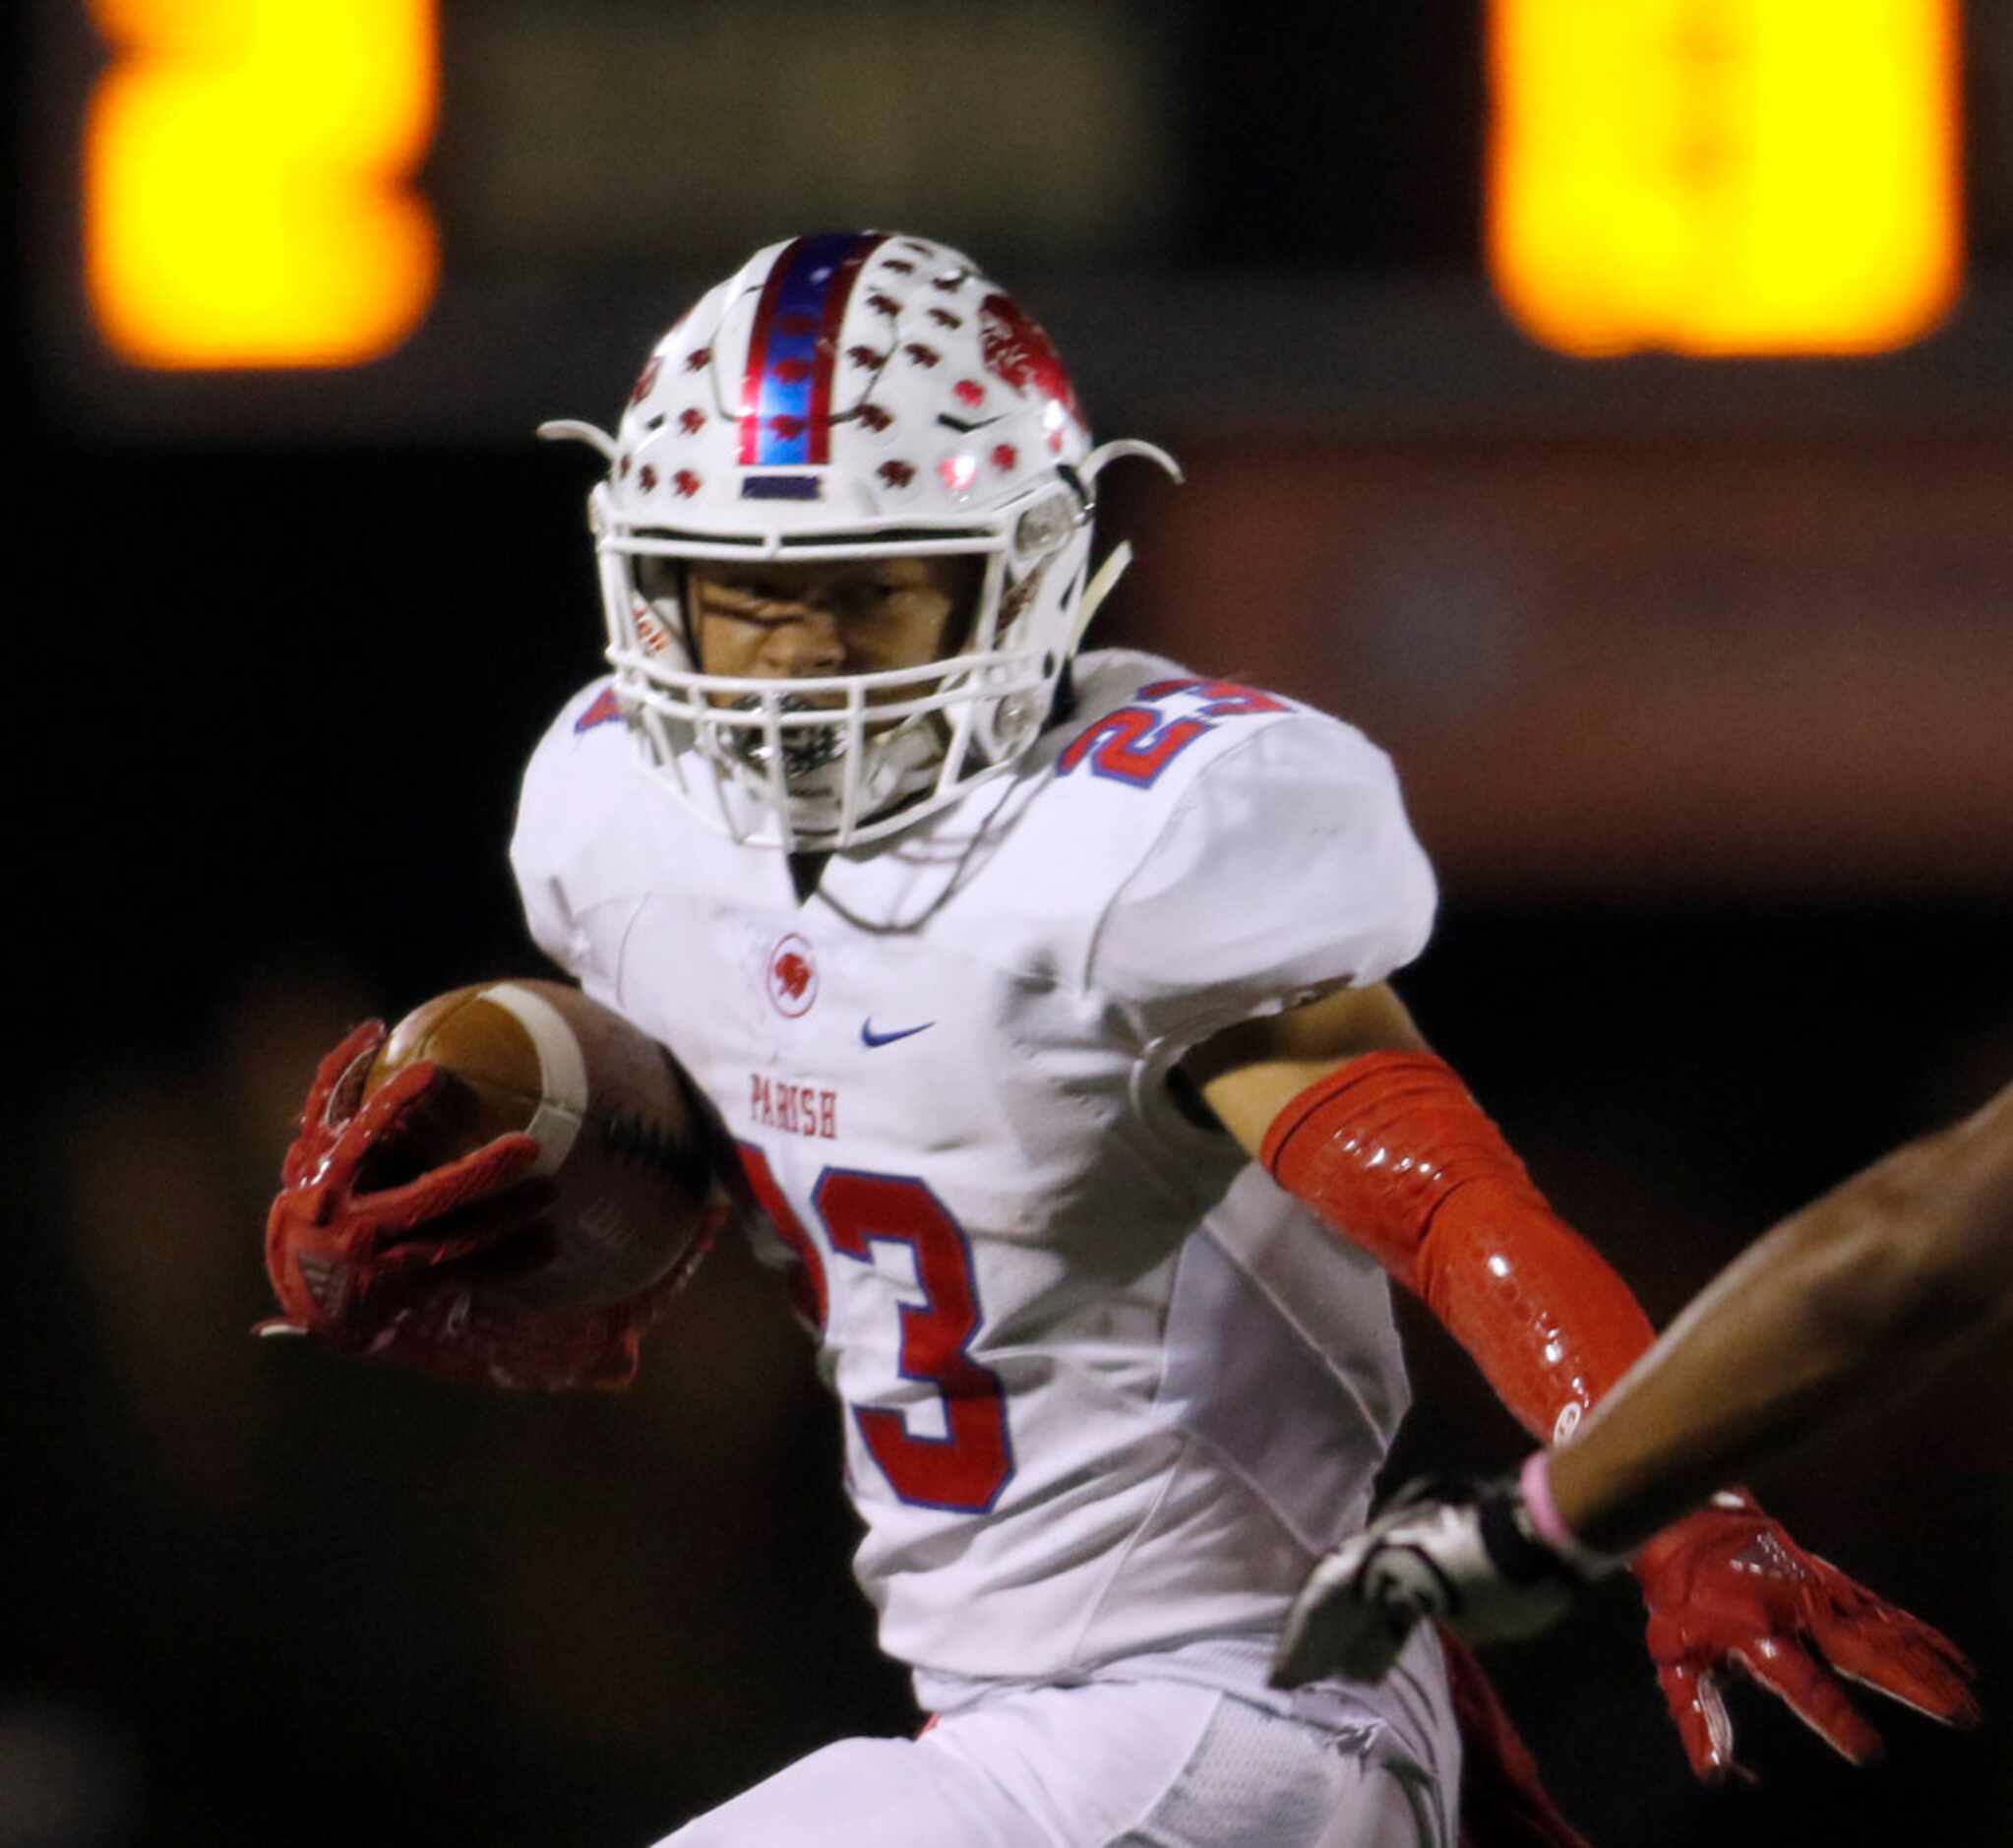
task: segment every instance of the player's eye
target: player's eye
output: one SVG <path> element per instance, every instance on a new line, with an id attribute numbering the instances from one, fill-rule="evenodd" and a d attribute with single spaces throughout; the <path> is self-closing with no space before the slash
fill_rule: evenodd
<path id="1" fill-rule="evenodd" d="M 701 587 L 701 598 L 707 609 L 720 613 L 738 616 L 756 616 L 767 605 L 782 600 L 776 586 L 764 581 L 732 585 L 705 583 Z"/>
<path id="2" fill-rule="evenodd" d="M 881 609 L 893 609 L 911 606 L 929 594 L 930 586 L 905 577 L 888 576 L 870 580 L 863 592 L 864 600 Z"/>

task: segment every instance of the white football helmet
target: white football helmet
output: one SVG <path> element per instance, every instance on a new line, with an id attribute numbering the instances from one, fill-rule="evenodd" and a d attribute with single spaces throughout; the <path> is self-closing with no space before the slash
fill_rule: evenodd
<path id="1" fill-rule="evenodd" d="M 765 248 L 702 299 L 655 346 L 613 436 L 582 422 L 544 423 L 540 435 L 587 440 L 610 463 L 589 499 L 618 702 L 644 761 L 703 822 L 747 843 L 812 851 L 873 840 L 907 827 L 1010 766 L 1048 721 L 1059 681 L 1095 609 L 1130 557 L 1124 546 L 1087 582 L 1097 476 L 1119 455 L 1144 454 L 1181 478 L 1166 453 L 1134 440 L 1093 447 L 1070 382 L 1042 329 L 956 250 L 916 238 L 869 232 L 805 236 Z M 785 680 L 706 674 L 681 594 L 642 594 L 634 563 L 641 555 L 719 561 L 836 559 L 887 555 L 975 554 L 986 560 L 978 607 L 954 656 L 912 668 Z"/>

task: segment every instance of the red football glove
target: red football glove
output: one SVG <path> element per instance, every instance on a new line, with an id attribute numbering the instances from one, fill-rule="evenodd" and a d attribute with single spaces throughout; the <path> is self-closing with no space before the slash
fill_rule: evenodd
<path id="1" fill-rule="evenodd" d="M 539 1147 L 530 1135 L 508 1135 L 403 1185 L 372 1190 L 358 1183 L 370 1153 L 389 1145 L 441 1079 L 438 1066 L 421 1062 L 399 1072 L 366 1102 L 360 1102 L 364 1078 L 387 1033 L 381 1021 L 357 1027 L 318 1068 L 268 1221 L 265 1263 L 284 1316 L 259 1325 L 259 1333 L 309 1335 L 348 1353 L 414 1366 L 445 1377 L 504 1386 L 618 1387 L 634 1379 L 642 1334 L 691 1273 L 699 1251 L 647 1291 L 615 1306 L 534 1312 L 483 1287 L 533 1271 L 550 1254 L 550 1231 L 539 1223 L 554 1195 L 550 1182 L 527 1177 Z"/>
<path id="2" fill-rule="evenodd" d="M 1647 1640 L 1663 1691 L 1696 1774 L 1712 1781 L 1748 1773 L 1734 1758 L 1732 1729 L 1719 1685 L 1730 1665 L 1771 1692 L 1832 1748 L 1857 1765 L 1880 1755 L 1879 1735 L 1852 1704 L 1836 1676 L 1867 1686 L 1940 1722 L 1970 1726 L 1981 1713 L 1966 1685 L 1974 1672 L 1967 1658 L 1941 1633 L 1862 1587 L 1824 1561 L 1804 1551 L 1744 1493 L 1724 1492 L 1706 1508 L 1654 1536 L 1631 1564 L 1649 1606 Z"/>

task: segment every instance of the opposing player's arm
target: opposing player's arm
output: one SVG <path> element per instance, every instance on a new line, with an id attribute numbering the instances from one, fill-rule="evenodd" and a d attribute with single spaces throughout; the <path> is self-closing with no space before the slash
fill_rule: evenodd
<path id="1" fill-rule="evenodd" d="M 1557 1513 L 1595 1551 L 1622 1555 L 1749 1467 L 1855 1403 L 1945 1365 L 2013 1313 L 2013 1084 L 1968 1119 L 1904 1146 L 1776 1226 L 1700 1294 L 1654 1348 L 1642 1353 L 1548 1469 Z M 1254 1156 L 1262 1155 L 1268 1134 L 1303 1094 L 1346 1078 L 1349 1063 L 1374 1052 L 1425 1053 L 1428 1047 L 1399 998 L 1384 986 L 1340 992 L 1305 1007 L 1237 1025 L 1192 1051 L 1183 1065 L 1221 1124 Z"/>
<path id="2" fill-rule="evenodd" d="M 1556 1452 L 1547 1465 L 1553 1499 L 1564 1524 L 1594 1547 L 1613 1553 L 1630 1550 L 1726 1481 L 1818 1428 L 1922 1379 L 1960 1357 L 2013 1315 L 2013 1084 L 1969 1118 L 1902 1147 L 1777 1225 L 1711 1283 L 1604 1401 L 1572 1445 Z"/>

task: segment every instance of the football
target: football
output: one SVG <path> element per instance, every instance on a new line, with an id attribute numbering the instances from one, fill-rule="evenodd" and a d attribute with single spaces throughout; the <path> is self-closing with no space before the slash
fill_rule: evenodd
<path id="1" fill-rule="evenodd" d="M 492 1287 L 530 1308 L 587 1307 L 621 1302 L 697 1261 L 722 1214 L 709 1109 L 665 1048 L 575 987 L 536 979 L 465 986 L 429 1000 L 396 1023 L 363 1081 L 366 1097 L 400 1070 L 423 1061 L 440 1065 L 446 1078 L 388 1147 L 371 1185 L 388 1186 L 466 1153 L 501 1135 L 528 1131 L 543 1150 L 531 1173 L 552 1179 L 558 1194 L 546 1222 L 555 1240 L 552 1257 L 527 1274 Z"/>

